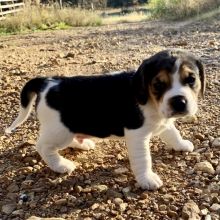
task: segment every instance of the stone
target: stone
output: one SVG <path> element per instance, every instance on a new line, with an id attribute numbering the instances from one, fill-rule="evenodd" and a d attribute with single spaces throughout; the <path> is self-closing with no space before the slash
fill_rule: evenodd
<path id="1" fill-rule="evenodd" d="M 196 171 L 200 171 L 210 174 L 214 174 L 215 172 L 215 171 L 211 163 L 207 161 L 202 161 L 204 162 L 200 162 L 195 165 L 194 170 Z"/>
<path id="2" fill-rule="evenodd" d="M 32 216 L 27 219 L 28 220 L 66 220 L 62 218 L 54 218 L 56 217 L 48 218 L 42 218 L 40 217 Z"/>
<path id="3" fill-rule="evenodd" d="M 12 213 L 16 208 L 16 204 L 6 204 L 2 206 L 2 211 L 4 214 L 8 214 L 8 215 Z"/>
<path id="4" fill-rule="evenodd" d="M 93 190 L 100 192 L 106 191 L 108 188 L 108 186 L 104 185 L 95 185 L 94 187 L 93 185 Z"/>
<path id="5" fill-rule="evenodd" d="M 25 212 L 21 209 L 17 210 L 16 210 L 12 212 L 12 215 L 15 216 L 22 216 L 24 213 Z"/>
<path id="6" fill-rule="evenodd" d="M 128 169 L 126 168 L 120 167 L 122 168 L 118 168 L 114 170 L 114 173 L 117 174 L 123 174 L 128 172 Z"/>
<path id="7" fill-rule="evenodd" d="M 122 203 L 118 206 L 120 207 L 120 211 L 123 212 L 125 211 L 128 205 L 127 203 Z"/>
<path id="8" fill-rule="evenodd" d="M 220 163 L 216 168 L 216 174 L 220 174 Z"/>
<path id="9" fill-rule="evenodd" d="M 18 192 L 19 190 L 19 188 L 17 184 L 15 183 L 13 183 L 7 187 L 7 190 L 12 193 L 13 192 Z"/>
<path id="10" fill-rule="evenodd" d="M 206 215 L 204 220 L 212 220 L 211 215 Z"/>
<path id="11" fill-rule="evenodd" d="M 120 198 L 115 198 L 114 201 L 115 204 L 118 205 L 122 204 L 124 201 Z"/>
<path id="12" fill-rule="evenodd" d="M 194 135 L 196 139 L 200 139 L 198 140 L 203 141 L 205 137 L 205 136 L 199 133 L 198 133 Z"/>
<path id="13" fill-rule="evenodd" d="M 212 147 L 220 147 L 220 137 L 217 138 L 216 137 L 212 143 Z"/>
<path id="14" fill-rule="evenodd" d="M 215 203 L 213 204 L 212 205 L 209 209 L 210 211 L 219 212 L 220 214 L 220 204 Z"/>
<path id="15" fill-rule="evenodd" d="M 205 208 L 200 211 L 200 215 L 205 216 L 208 214 L 208 210 L 209 209 Z"/>
<path id="16" fill-rule="evenodd" d="M 177 212 L 176 212 L 172 210 L 168 210 L 167 214 L 169 217 L 177 219 L 178 216 Z"/>
<path id="17" fill-rule="evenodd" d="M 185 219 L 196 219 L 194 220 L 198 219 L 199 216 L 198 215 L 200 212 L 200 210 L 198 206 L 194 201 L 190 200 L 188 202 L 184 204 L 182 211 L 182 217 Z"/>
<path id="18" fill-rule="evenodd" d="M 124 196 L 122 194 L 114 190 L 108 189 L 110 190 L 107 190 L 106 194 L 108 198 L 118 198 L 116 197 L 121 198 Z"/>
<path id="19" fill-rule="evenodd" d="M 167 208 L 167 206 L 163 204 L 161 205 L 159 205 L 159 210 L 161 211 L 165 211 Z"/>

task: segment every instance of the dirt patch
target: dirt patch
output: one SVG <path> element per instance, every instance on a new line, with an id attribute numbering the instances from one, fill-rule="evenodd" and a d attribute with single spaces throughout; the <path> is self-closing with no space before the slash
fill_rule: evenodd
<path id="1" fill-rule="evenodd" d="M 220 26 L 218 18 L 211 21 L 195 22 L 184 25 L 172 24 L 166 25 L 160 22 L 152 23 L 123 24 L 92 28 L 76 28 L 66 31 L 45 32 L 32 34 L 0 37 L 0 71 L 1 75 L 0 100 L 0 197 L 1 219 L 26 219 L 33 215 L 44 217 L 60 217 L 67 219 L 178 219 L 182 216 L 186 220 L 193 213 L 194 218 L 211 215 L 213 219 L 219 219 L 220 189 L 220 181 L 219 177 L 220 169 L 220 150 L 218 138 L 220 134 L 220 82 L 218 77 L 220 64 Z M 97 147 L 90 152 L 68 149 L 63 152 L 66 157 L 77 162 L 78 167 L 70 176 L 57 174 L 53 172 L 46 166 L 37 153 L 34 146 L 36 141 L 39 125 L 33 112 L 26 123 L 18 128 L 16 132 L 9 136 L 4 134 L 4 128 L 11 123 L 16 116 L 19 109 L 19 92 L 26 81 L 35 76 L 68 75 L 89 75 L 136 68 L 142 60 L 162 49 L 171 47 L 176 47 L 188 49 L 201 57 L 206 66 L 207 82 L 207 87 L 205 99 L 200 101 L 199 106 L 200 110 L 195 118 L 188 121 L 176 122 L 184 138 L 192 140 L 196 149 L 191 153 L 184 153 L 168 151 L 157 137 L 152 140 L 151 145 L 153 160 L 153 168 L 160 176 L 165 184 L 160 190 L 153 192 L 143 191 L 138 187 L 130 170 L 126 147 L 124 141 L 114 140 L 96 140 Z M 209 166 L 211 172 L 204 168 L 206 172 L 193 168 L 201 166 L 200 162 Z"/>

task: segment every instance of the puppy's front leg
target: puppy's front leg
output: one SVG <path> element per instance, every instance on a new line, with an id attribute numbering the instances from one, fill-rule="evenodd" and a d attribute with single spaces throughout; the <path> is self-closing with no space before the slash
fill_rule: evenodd
<path id="1" fill-rule="evenodd" d="M 154 190 L 162 186 L 162 182 L 157 174 L 152 171 L 152 162 L 150 152 L 149 142 L 150 140 L 151 134 L 147 134 L 147 133 L 146 129 L 140 128 L 141 129 L 130 130 L 126 129 L 125 132 L 125 137 L 128 150 L 129 158 L 132 170 L 138 183 L 143 189 Z"/>
<path id="2" fill-rule="evenodd" d="M 166 129 L 162 131 L 159 135 L 162 139 L 163 140 L 167 143 L 169 147 L 177 151 L 185 151 L 192 152 L 194 148 L 193 144 L 189 141 L 188 140 L 184 140 L 181 136 L 179 131 L 176 128 L 173 123 L 169 123 L 171 124 L 167 125 Z"/>

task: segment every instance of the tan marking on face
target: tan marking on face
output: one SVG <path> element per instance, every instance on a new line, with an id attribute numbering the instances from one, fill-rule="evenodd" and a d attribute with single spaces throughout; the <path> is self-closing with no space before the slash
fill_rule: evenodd
<path id="1" fill-rule="evenodd" d="M 180 81 L 184 86 L 188 86 L 187 85 L 192 89 L 193 95 L 196 99 L 198 96 L 199 92 L 201 88 L 201 82 L 199 76 L 199 75 L 196 70 L 197 70 L 197 66 L 190 63 L 184 62 L 183 63 L 180 67 L 179 73 L 180 75 Z M 195 80 L 194 84 L 192 85 L 187 84 L 186 82 L 188 78 L 189 77 L 193 77 Z"/>
<path id="2" fill-rule="evenodd" d="M 172 83 L 172 79 L 171 74 L 164 70 L 162 70 L 154 77 L 149 87 L 149 91 L 151 99 L 157 108 L 162 101 L 164 95 L 167 90 L 171 87 Z"/>

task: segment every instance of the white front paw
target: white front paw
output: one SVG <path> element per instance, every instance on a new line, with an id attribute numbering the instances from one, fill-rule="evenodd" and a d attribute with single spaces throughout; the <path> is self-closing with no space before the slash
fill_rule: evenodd
<path id="1" fill-rule="evenodd" d="M 193 143 L 187 140 L 182 140 L 179 144 L 173 147 L 173 149 L 177 151 L 181 151 L 192 152 L 194 148 L 194 147 Z"/>
<path id="2" fill-rule="evenodd" d="M 141 188 L 144 189 L 151 190 L 155 190 L 159 188 L 163 185 L 163 183 L 159 176 L 155 173 L 152 171 L 149 172 L 140 177 L 137 177 L 137 181 Z"/>
<path id="3" fill-rule="evenodd" d="M 48 166 L 54 171 L 60 173 L 68 173 L 68 174 L 72 173 L 72 171 L 76 168 L 75 164 L 71 161 L 62 157 L 60 158 L 59 159 L 59 160 L 55 162 L 54 160 L 53 163 L 48 163 Z"/>

